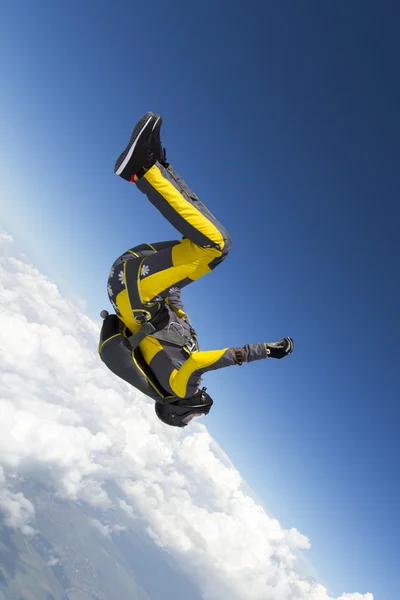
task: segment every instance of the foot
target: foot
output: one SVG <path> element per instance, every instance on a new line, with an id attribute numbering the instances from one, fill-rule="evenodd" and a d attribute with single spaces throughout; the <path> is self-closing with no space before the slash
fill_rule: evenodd
<path id="1" fill-rule="evenodd" d="M 142 169 L 149 169 L 157 161 L 165 163 L 165 151 L 161 148 L 160 131 L 162 119 L 159 115 L 148 111 L 140 120 L 136 125 L 133 131 L 128 145 L 116 162 L 114 170 L 115 173 L 128 181 L 132 181 L 135 174 Z"/>
<path id="2" fill-rule="evenodd" d="M 266 343 L 267 352 L 267 356 L 273 358 L 280 359 L 288 355 L 293 351 L 294 345 L 292 338 L 287 337 L 277 342 Z"/>
<path id="3" fill-rule="evenodd" d="M 166 157 L 166 151 L 164 147 L 163 149 L 160 137 L 160 133 L 162 122 L 162 118 L 159 116 L 155 124 L 154 124 L 150 139 L 152 152 L 158 162 L 162 164 L 166 168 L 169 166 Z"/>

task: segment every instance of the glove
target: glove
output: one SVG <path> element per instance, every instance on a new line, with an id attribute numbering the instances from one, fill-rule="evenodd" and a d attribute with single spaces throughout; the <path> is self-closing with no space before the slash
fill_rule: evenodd
<path id="1" fill-rule="evenodd" d="M 292 338 L 287 337 L 279 341 L 270 343 L 265 343 L 267 354 L 267 358 L 272 357 L 270 358 L 281 359 L 293 352 L 294 344 Z"/>

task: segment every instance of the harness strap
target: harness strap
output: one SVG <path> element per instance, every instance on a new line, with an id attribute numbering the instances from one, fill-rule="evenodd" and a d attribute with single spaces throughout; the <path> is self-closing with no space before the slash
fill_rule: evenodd
<path id="1" fill-rule="evenodd" d="M 179 346 L 186 346 L 192 342 L 192 338 L 185 336 L 166 330 L 159 331 L 155 331 L 151 336 L 160 340 Z"/>
<path id="2" fill-rule="evenodd" d="M 125 266 L 126 288 L 127 286 L 129 300 L 135 320 L 139 324 L 137 320 L 140 314 L 143 321 L 139 330 L 134 334 L 127 338 L 132 349 L 136 349 L 145 337 L 149 336 L 174 345 L 180 347 L 185 347 L 190 353 L 197 348 L 197 339 L 196 334 L 187 316 L 192 336 L 186 336 L 166 330 L 157 331 L 150 321 L 156 316 L 160 308 L 160 302 L 150 307 L 145 304 L 141 298 L 138 285 L 140 276 L 139 272 L 144 258 L 153 254 L 155 251 L 150 245 L 145 244 L 134 248 L 130 252 L 135 256 L 126 261 Z"/>
<path id="3" fill-rule="evenodd" d="M 137 348 L 144 338 L 148 336 L 170 343 L 179 347 L 190 346 L 193 344 L 193 339 L 170 331 L 156 331 L 153 325 L 147 321 L 141 327 L 138 332 L 127 338 L 132 348 L 133 349 Z"/>
<path id="4" fill-rule="evenodd" d="M 136 333 L 128 337 L 127 338 L 133 350 L 135 350 L 143 340 L 146 337 L 153 334 L 155 330 L 154 326 L 149 322 L 145 322 Z"/>

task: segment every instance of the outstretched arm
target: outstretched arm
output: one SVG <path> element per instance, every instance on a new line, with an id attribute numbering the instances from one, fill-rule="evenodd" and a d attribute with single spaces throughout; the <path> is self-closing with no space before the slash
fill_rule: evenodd
<path id="1" fill-rule="evenodd" d="M 208 371 L 215 370 L 235 365 L 240 365 L 244 362 L 250 362 L 267 358 L 269 355 L 267 344 L 261 343 L 249 344 L 241 348 L 227 348 L 219 350 L 202 351 L 194 352 L 177 371 L 175 368 L 170 377 L 169 384 L 174 393 L 181 398 L 190 397 L 195 393 L 201 376 Z"/>

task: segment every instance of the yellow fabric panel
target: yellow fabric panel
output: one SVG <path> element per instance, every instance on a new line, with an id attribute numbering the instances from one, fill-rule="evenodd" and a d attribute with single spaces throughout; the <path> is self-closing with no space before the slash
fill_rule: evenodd
<path id="1" fill-rule="evenodd" d="M 218 250 L 214 248 L 203 248 L 198 246 L 189 240 L 185 239 L 181 244 L 177 245 L 172 248 L 172 261 L 174 265 L 178 265 L 182 263 L 186 264 L 187 269 L 186 276 L 192 280 L 196 280 L 207 273 L 211 272 L 209 265 L 216 257 L 220 257 L 222 253 Z"/>
<path id="2" fill-rule="evenodd" d="M 115 301 L 118 308 L 120 312 L 121 317 L 120 317 L 124 324 L 129 328 L 132 333 L 134 333 L 139 330 L 139 326 L 134 319 L 134 312 L 139 312 L 141 313 L 146 312 L 151 318 L 151 313 L 142 309 L 137 309 L 133 311 L 130 303 L 129 296 L 127 288 L 125 288 L 117 295 Z M 126 265 L 127 261 L 125 261 L 124 266 L 124 280 L 126 283 Z M 139 296 L 141 290 L 139 285 Z M 137 272 L 140 273 L 140 266 Z"/>
<path id="3" fill-rule="evenodd" d="M 186 316 L 186 312 L 185 312 L 181 309 L 177 308 L 175 305 L 171 304 L 169 298 L 166 298 L 166 302 L 169 306 L 174 312 L 178 317 L 182 318 Z"/>
<path id="4" fill-rule="evenodd" d="M 222 255 L 221 251 L 215 248 L 206 248 L 199 246 L 187 238 L 182 240 L 177 244 L 171 248 L 171 254 L 173 265 L 177 266 L 188 263 L 204 263 L 209 264 L 213 259 Z"/>
<path id="5" fill-rule="evenodd" d="M 220 350 L 200 351 L 192 353 L 179 370 L 174 370 L 171 374 L 169 380 L 169 384 L 174 393 L 179 397 L 184 398 L 186 394 L 187 386 L 189 380 L 191 376 L 195 371 L 212 365 L 219 360 L 228 348 Z"/>
<path id="6" fill-rule="evenodd" d="M 171 182 L 164 178 L 160 170 L 157 165 L 153 165 L 143 176 L 163 197 L 185 220 L 199 230 L 222 249 L 224 245 L 223 237 L 215 225 L 210 221 L 178 192 Z"/>
<path id="7" fill-rule="evenodd" d="M 117 295 L 115 301 L 118 308 L 120 312 L 120 317 L 123 322 L 128 328 L 132 333 L 136 333 L 140 326 L 136 323 L 134 319 L 134 315 L 130 305 L 128 293 L 126 289 L 124 289 Z M 143 312 L 142 310 L 139 312 Z"/>
<path id="8" fill-rule="evenodd" d="M 188 277 L 194 281 L 198 279 L 208 273 L 212 271 L 211 270 L 208 264 L 200 263 L 196 268 Z"/>
<path id="9" fill-rule="evenodd" d="M 148 336 L 140 343 L 139 347 L 143 355 L 145 362 L 149 365 L 156 354 L 163 350 L 161 343 L 155 338 L 154 338 Z"/>
<path id="10" fill-rule="evenodd" d="M 141 325 L 136 323 L 134 319 L 134 314 L 131 309 L 127 290 L 123 289 L 116 297 L 116 302 L 121 314 L 120 318 L 132 333 L 136 333 L 140 329 Z M 154 338 L 146 337 L 139 345 L 141 351 L 148 365 L 152 359 L 162 348 L 161 344 Z M 138 311 L 142 313 L 142 310 Z"/>
<path id="11" fill-rule="evenodd" d="M 133 316 L 130 304 L 129 299 L 128 293 L 126 289 L 123 289 L 116 297 L 115 302 L 119 310 L 121 317 L 121 319 L 124 323 L 133 333 L 134 330 L 130 327 L 134 327 L 135 323 L 133 319 Z"/>
<path id="12" fill-rule="evenodd" d="M 137 368 L 142 374 L 160 397 L 165 399 L 171 397 L 169 396 L 164 396 L 164 395 L 153 383 L 146 375 L 146 374 L 142 369 L 138 362 L 137 363 L 133 350 L 132 352 L 132 359 L 134 363 Z"/>
<path id="13" fill-rule="evenodd" d="M 221 256 L 221 252 L 214 248 L 201 248 L 188 239 L 184 239 L 178 244 L 172 247 L 172 258 L 173 266 L 158 272 L 149 275 L 140 281 L 140 292 L 143 302 L 148 302 L 152 298 L 185 278 L 189 278 L 195 280 L 211 271 L 208 265 L 215 258 Z"/>
<path id="14" fill-rule="evenodd" d="M 148 302 L 152 298 L 187 277 L 190 277 L 190 272 L 197 270 L 197 265 L 183 264 L 176 267 L 171 267 L 167 269 L 160 271 L 141 280 L 140 285 L 140 290 L 143 302 Z"/>

